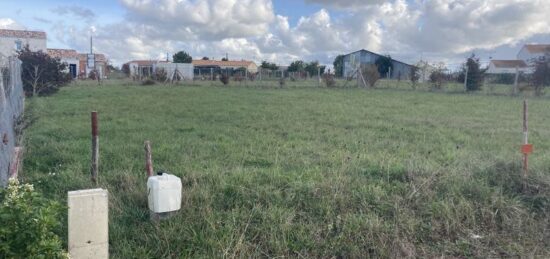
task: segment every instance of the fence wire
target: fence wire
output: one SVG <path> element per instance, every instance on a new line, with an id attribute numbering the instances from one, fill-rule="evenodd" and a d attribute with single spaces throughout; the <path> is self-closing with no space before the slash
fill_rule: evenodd
<path id="1" fill-rule="evenodd" d="M 13 157 L 15 148 L 17 145 L 18 133 L 16 129 L 17 124 L 23 114 L 24 108 L 24 96 L 23 85 L 21 79 L 21 61 L 15 57 L 5 57 L 0 55 L 0 186 L 5 186 L 8 179 L 9 170 Z"/>

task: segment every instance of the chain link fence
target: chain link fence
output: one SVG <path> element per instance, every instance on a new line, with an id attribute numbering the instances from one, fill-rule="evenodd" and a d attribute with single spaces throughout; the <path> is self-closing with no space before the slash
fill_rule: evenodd
<path id="1" fill-rule="evenodd" d="M 16 126 L 23 114 L 24 106 L 24 96 L 23 85 L 21 79 L 21 61 L 15 57 L 5 57 L 0 55 L 0 185 L 5 186 L 8 180 L 10 167 L 15 153 L 15 149 L 18 144 L 18 137 L 19 133 Z"/>

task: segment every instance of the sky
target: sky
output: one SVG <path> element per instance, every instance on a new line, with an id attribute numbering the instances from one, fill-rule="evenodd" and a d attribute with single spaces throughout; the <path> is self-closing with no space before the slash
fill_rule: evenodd
<path id="1" fill-rule="evenodd" d="M 484 64 L 491 59 L 514 59 L 522 45 L 528 43 L 550 43 L 550 0 L 320 0 L 96 0 L 92 1 L 76 0 L 0 0 L 0 28 L 36 30 L 45 31 L 48 36 L 48 48 L 70 48 L 82 52 L 89 52 L 89 36 L 94 38 L 94 52 L 106 54 L 114 65 L 118 65 L 134 59 L 163 59 L 182 49 L 196 58 L 209 57 L 219 60 L 227 54 L 231 60 L 249 59 L 258 62 L 265 60 L 285 66 L 294 60 L 317 61 L 323 64 L 331 64 L 337 55 L 365 49 L 411 64 L 423 60 L 433 63 L 444 63 L 449 67 L 458 67 L 469 55 L 476 54 Z"/>

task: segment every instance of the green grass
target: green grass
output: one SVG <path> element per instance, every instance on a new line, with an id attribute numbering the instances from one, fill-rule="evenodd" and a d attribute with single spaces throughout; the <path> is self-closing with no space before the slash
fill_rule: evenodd
<path id="1" fill-rule="evenodd" d="M 48 197 L 66 202 L 66 191 L 93 187 L 89 180 L 90 142 L 90 111 L 97 110 L 100 118 L 100 186 L 110 191 L 110 254 L 115 258 L 225 257 L 481 257 L 550 256 L 549 216 L 550 208 L 550 102 L 547 98 L 530 100 L 530 141 L 535 144 L 527 190 L 521 190 L 521 99 L 504 96 L 451 94 L 404 90 L 322 89 L 296 86 L 283 89 L 252 83 L 224 88 L 205 83 L 188 86 L 136 86 L 123 81 L 99 87 L 83 84 L 66 87 L 53 97 L 27 99 L 27 116 L 33 123 L 26 131 L 26 148 L 24 180 L 32 183 Z M 176 217 L 158 224 L 151 223 L 147 206 L 143 143 L 146 139 L 152 141 L 155 170 L 162 169 L 181 177 L 183 182 L 183 207 Z M 66 240 L 66 229 L 59 229 L 61 233 Z"/>

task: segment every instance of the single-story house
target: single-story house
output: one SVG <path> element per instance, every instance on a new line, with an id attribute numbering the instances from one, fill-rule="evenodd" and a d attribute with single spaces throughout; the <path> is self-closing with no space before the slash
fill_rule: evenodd
<path id="1" fill-rule="evenodd" d="M 130 72 L 130 76 L 136 78 L 143 78 L 152 77 L 154 74 L 159 63 L 166 63 L 166 61 L 148 60 L 134 60 L 126 63 L 128 66 Z"/>
<path id="2" fill-rule="evenodd" d="M 106 78 L 108 74 L 108 61 L 105 55 L 101 54 L 86 54 L 80 53 L 79 56 L 79 77 L 83 78 L 87 78 L 93 70 L 97 70 L 99 73 L 101 78 Z M 88 56 L 93 55 L 93 62 L 88 62 Z"/>
<path id="3" fill-rule="evenodd" d="M 78 77 L 78 76 L 80 69 L 80 61 L 78 52 L 76 50 L 68 49 L 47 49 L 48 55 L 54 58 L 58 58 L 62 62 L 67 64 L 67 72 L 69 72 L 73 79 Z"/>
<path id="4" fill-rule="evenodd" d="M 226 70 L 235 70 L 239 69 L 244 68 L 250 73 L 254 73 L 258 72 L 258 66 L 252 61 L 240 60 L 242 61 L 228 61 L 206 60 L 193 60 L 192 63 L 195 69 L 199 71 L 198 74 L 208 74 L 211 70 L 215 71 Z"/>
<path id="5" fill-rule="evenodd" d="M 532 68 L 528 66 L 526 62 L 523 60 L 491 60 L 487 70 L 486 73 L 489 74 L 515 74 L 517 69 L 520 72 L 526 73 L 530 73 L 532 72 Z"/>
<path id="6" fill-rule="evenodd" d="M 355 77 L 358 66 L 365 65 L 374 64 L 379 57 L 384 57 L 381 55 L 364 49 L 347 54 L 344 57 L 344 68 L 343 75 L 346 77 Z M 408 79 L 410 75 L 410 72 L 413 66 L 397 60 L 391 59 L 392 67 L 390 75 L 390 79 Z"/>
<path id="7" fill-rule="evenodd" d="M 550 44 L 525 44 L 518 53 L 517 58 L 518 60 L 522 60 L 526 62 L 528 64 L 530 64 L 538 60 L 542 60 L 542 59 L 546 58 L 546 56 L 550 54 Z"/>
<path id="8" fill-rule="evenodd" d="M 30 51 L 41 51 L 45 53 L 47 52 L 47 38 L 45 32 L 38 31 L 18 30 L 0 29 L 0 54 L 4 56 L 11 56 L 15 54 L 24 47 L 29 46 Z"/>

